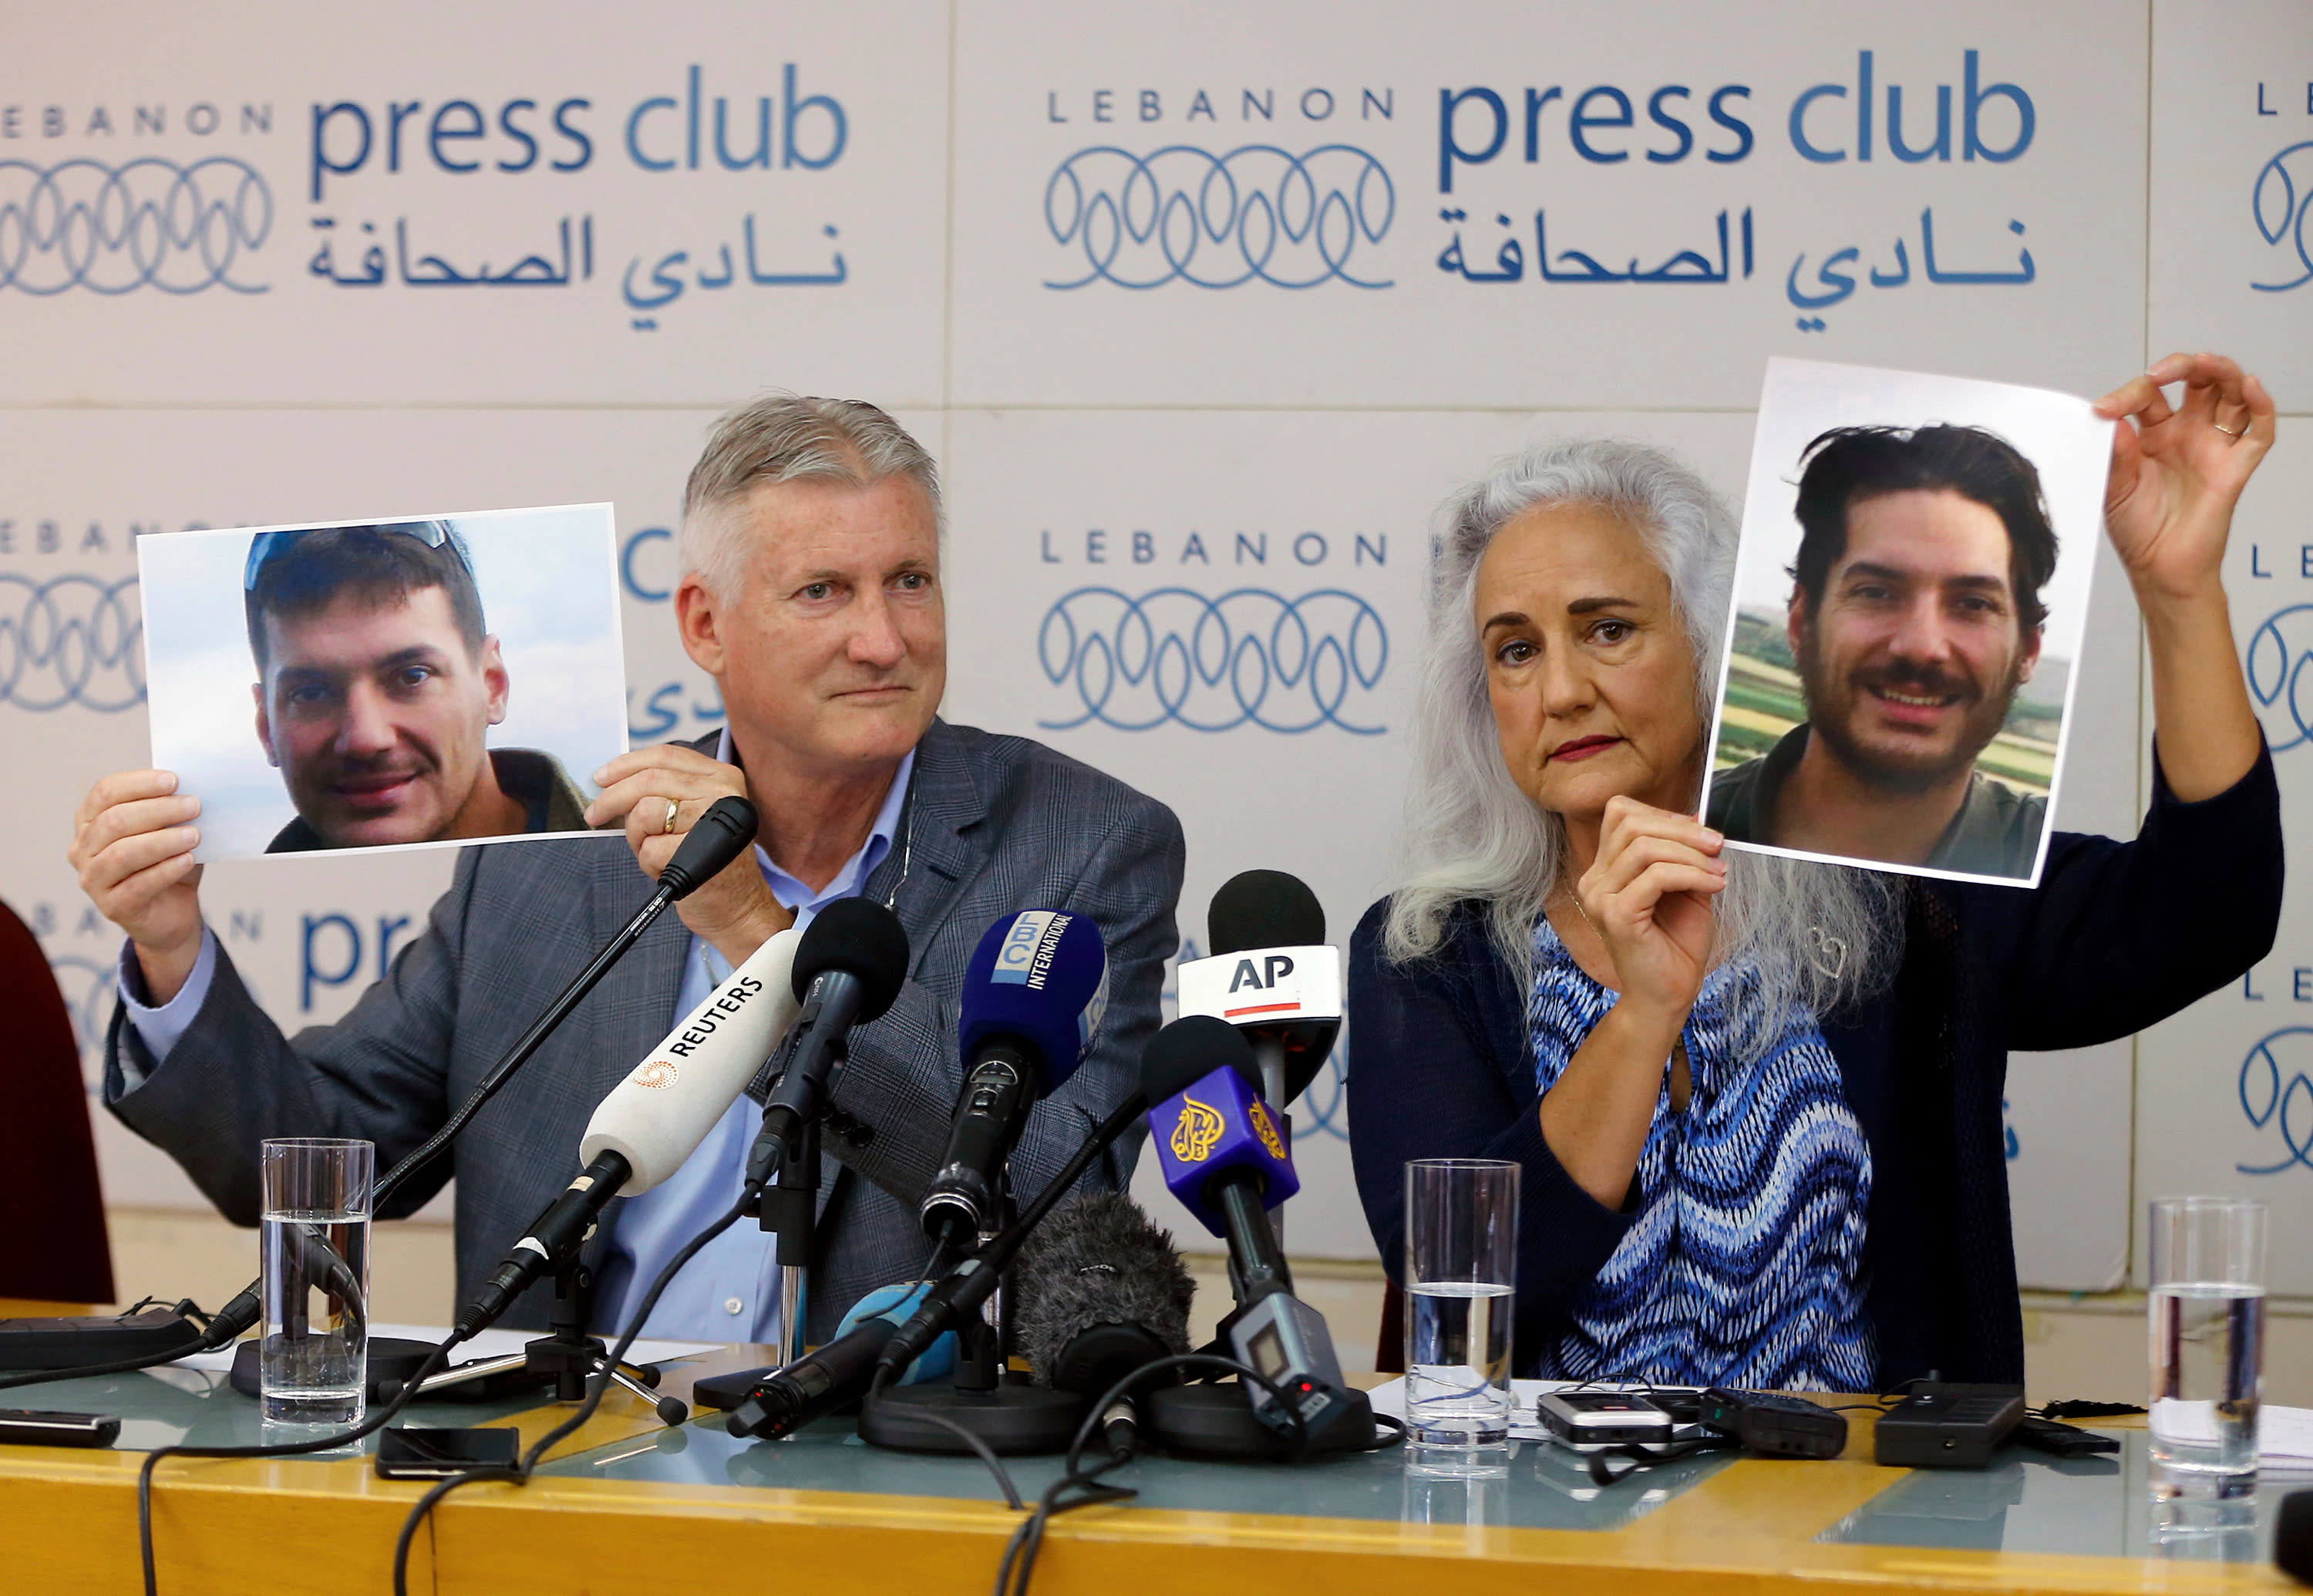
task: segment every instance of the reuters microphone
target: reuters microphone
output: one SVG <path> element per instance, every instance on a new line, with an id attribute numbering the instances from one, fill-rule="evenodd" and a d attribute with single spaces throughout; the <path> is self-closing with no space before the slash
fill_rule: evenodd
<path id="1" fill-rule="evenodd" d="M 468 1337 L 496 1320 L 527 1286 L 574 1257 L 612 1196 L 640 1195 L 664 1181 L 683 1163 L 728 1108 L 794 1021 L 798 1009 L 789 978 L 800 936 L 790 930 L 773 936 L 669 1033 L 601 1102 L 581 1141 L 582 1173 L 541 1214 L 456 1319 L 457 1328 Z"/>
<path id="2" fill-rule="evenodd" d="M 685 1161 L 786 1035 L 801 1008 L 792 986 L 792 969 L 803 933 L 789 929 L 774 935 L 675 1027 L 640 1065 L 604 1097 L 589 1123 L 579 1148 L 582 1161 L 590 1162 L 604 1151 L 617 1152 L 631 1166 L 623 1194 L 637 1196 L 662 1183 Z"/>

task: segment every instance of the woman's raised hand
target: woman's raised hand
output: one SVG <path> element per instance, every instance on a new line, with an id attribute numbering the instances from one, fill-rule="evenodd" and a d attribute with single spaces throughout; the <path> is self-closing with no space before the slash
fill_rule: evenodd
<path id="1" fill-rule="evenodd" d="M 2098 413 L 2116 420 L 2106 507 L 2108 533 L 2140 595 L 2148 600 L 2194 597 L 2215 585 L 2235 504 L 2248 479 L 2275 438 L 2275 405 L 2259 380 L 2229 358 L 2212 354 L 2173 354 L 2096 402 Z M 2161 392 L 2162 384 L 2184 384 L 2180 402 L 2172 407 Z"/>
<path id="2" fill-rule="evenodd" d="M 1575 887 L 1579 909 L 1606 946 L 1623 1004 L 1637 1004 L 1649 1017 L 1675 1027 L 1682 1027 L 1708 969 L 1713 934 L 1711 898 L 1727 885 L 1722 835 L 1689 816 L 1653 807 L 1626 796 L 1617 796 L 1605 807 L 1596 855 Z"/>

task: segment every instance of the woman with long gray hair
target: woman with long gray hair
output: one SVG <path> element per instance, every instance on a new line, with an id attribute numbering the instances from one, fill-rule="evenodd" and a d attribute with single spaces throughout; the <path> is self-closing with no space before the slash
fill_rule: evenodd
<path id="1" fill-rule="evenodd" d="M 1368 913 L 1351 941 L 1350 1120 L 1360 1196 L 1392 1275 L 1402 1256 L 1403 1162 L 1418 1157 L 1509 1158 L 1523 1166 L 1514 1365 L 1520 1373 L 1772 1389 L 1878 1389 L 1915 1375 L 2020 1382 L 2024 1369 L 2000 1115 L 2007 1051 L 2092 1044 L 2150 1024 L 2234 977 L 2269 948 L 2279 911 L 2278 791 L 2233 654 L 2218 570 L 2235 500 L 2272 437 L 2272 401 L 2229 360 L 2176 356 L 2099 402 L 2116 425 L 2106 525 L 2147 617 L 2159 736 L 2153 806 L 2135 842 L 2058 833 L 2037 890 L 1911 878 L 1732 850 L 1696 816 L 1734 551 L 1733 520 L 1696 475 L 1658 448 L 1597 439 L 1549 445 L 1510 458 L 1449 501 L 1433 569 L 1409 810 L 1410 864 L 1399 889 Z M 2160 382 L 2187 384 L 2172 410 Z"/>

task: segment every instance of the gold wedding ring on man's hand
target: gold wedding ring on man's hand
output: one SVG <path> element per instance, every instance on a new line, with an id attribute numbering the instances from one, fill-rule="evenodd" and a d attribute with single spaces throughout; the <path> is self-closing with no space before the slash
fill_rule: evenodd
<path id="1" fill-rule="evenodd" d="M 671 834 L 674 832 L 679 814 L 679 802 L 674 798 L 669 798 L 664 799 L 666 807 L 660 835 Z"/>

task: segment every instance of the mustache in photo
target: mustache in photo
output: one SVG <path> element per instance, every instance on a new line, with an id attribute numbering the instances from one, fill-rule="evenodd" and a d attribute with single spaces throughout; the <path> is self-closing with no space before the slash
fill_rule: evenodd
<path id="1" fill-rule="evenodd" d="M 1918 697 L 1948 697 L 1969 701 L 1981 696 L 1981 690 L 1971 678 L 1934 665 L 1912 664 L 1899 661 L 1858 673 L 1858 680 L 1865 686 L 1878 687 Z"/>

